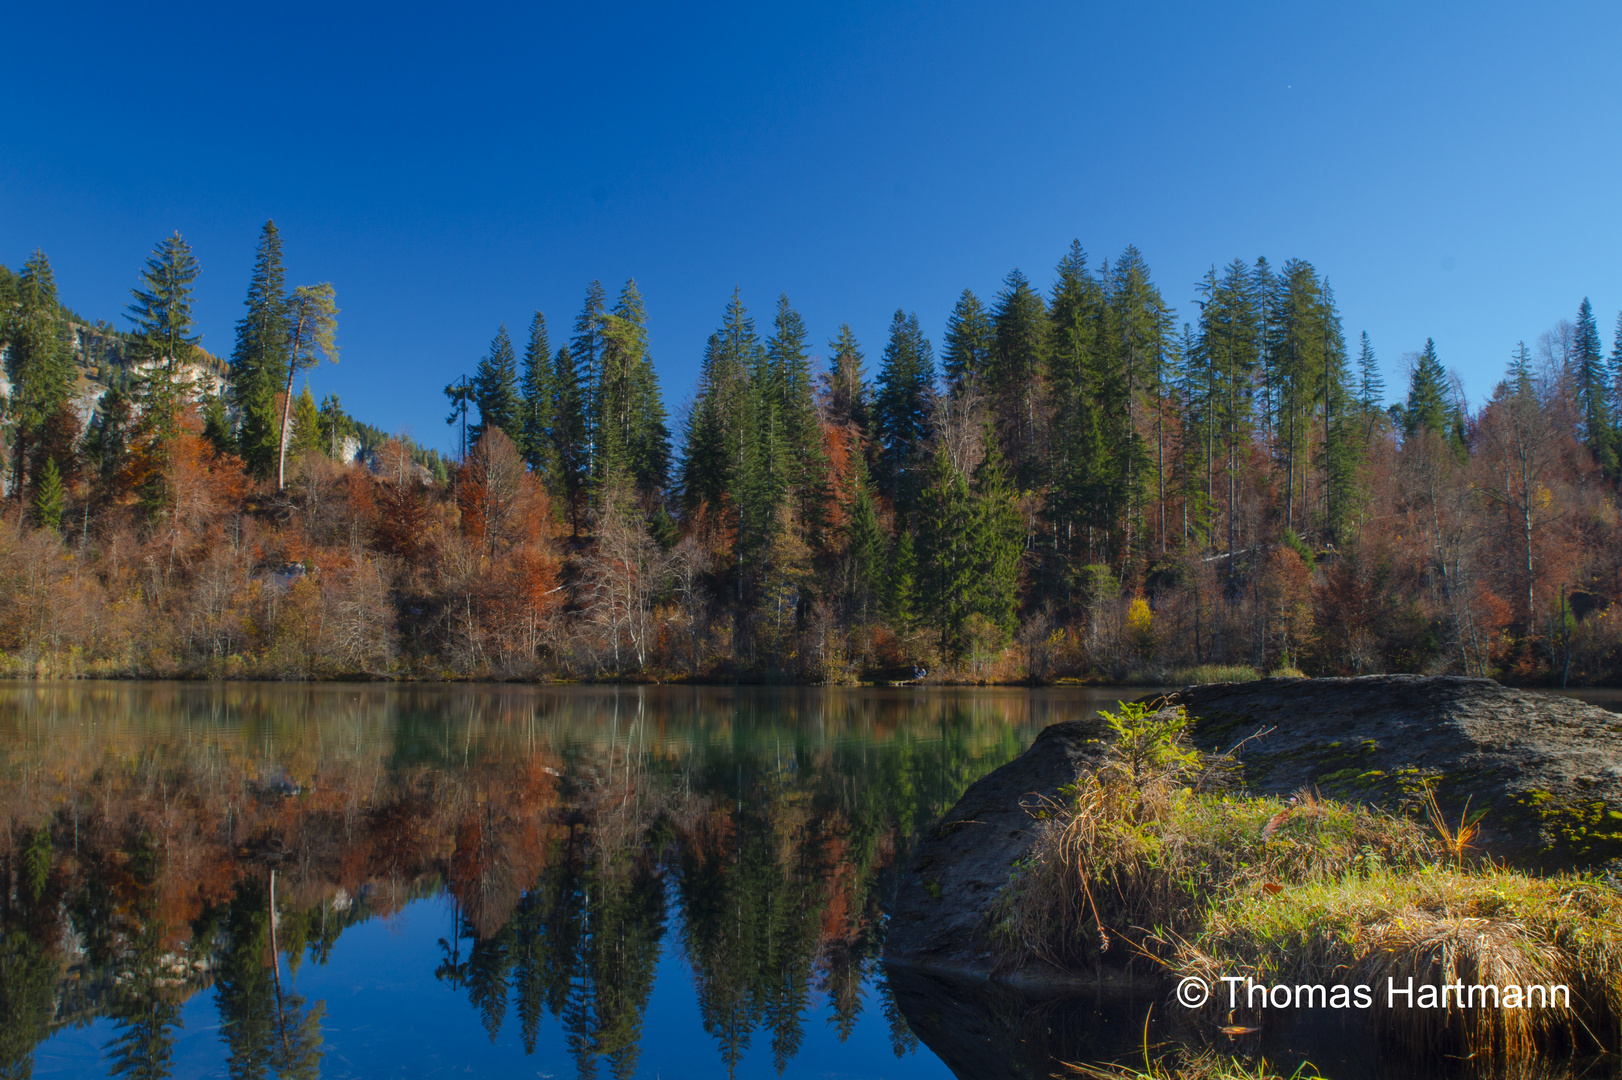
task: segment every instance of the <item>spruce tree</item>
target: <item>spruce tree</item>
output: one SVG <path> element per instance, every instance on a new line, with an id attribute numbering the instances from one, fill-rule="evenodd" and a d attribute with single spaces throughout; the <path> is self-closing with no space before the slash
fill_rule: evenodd
<path id="1" fill-rule="evenodd" d="M 773 332 L 766 342 L 766 355 L 772 374 L 772 392 L 776 395 L 775 410 L 780 436 L 786 492 L 795 505 L 802 525 L 813 537 L 819 534 L 821 516 L 827 493 L 823 484 L 825 465 L 821 430 L 812 386 L 806 328 L 800 314 L 791 306 L 786 295 L 780 296 L 774 318 Z"/>
<path id="2" fill-rule="evenodd" d="M 881 490 L 892 499 L 903 516 L 910 510 L 919 486 L 919 473 L 925 464 L 921 449 L 930 436 L 931 399 L 934 392 L 934 364 L 931 344 L 922 332 L 917 315 L 898 310 L 894 315 L 877 382 L 873 412 L 878 454 L 877 480 Z"/>
<path id="3" fill-rule="evenodd" d="M 1533 378 L 1532 355 L 1524 341 L 1520 341 L 1512 353 L 1507 372 L 1507 382 L 1516 394 L 1529 394 L 1533 388 Z"/>
<path id="4" fill-rule="evenodd" d="M 492 340 L 488 353 L 479 361 L 472 383 L 473 398 L 479 410 L 479 423 L 469 431 L 470 444 L 476 444 L 486 431 L 497 427 L 516 443 L 522 432 L 520 421 L 521 403 L 517 378 L 517 362 L 514 348 L 504 322 Z"/>
<path id="5" fill-rule="evenodd" d="M 1262 345 L 1261 302 L 1254 289 L 1255 273 L 1242 260 L 1234 259 L 1219 279 L 1213 267 L 1198 287 L 1203 299 L 1192 358 L 1200 368 L 1198 376 L 1204 464 L 1205 505 L 1209 507 L 1213 526 L 1220 507 L 1230 556 L 1236 551 L 1238 531 L 1237 512 L 1239 474 L 1255 423 L 1252 393 Z"/>
<path id="6" fill-rule="evenodd" d="M 988 439 L 987 453 L 975 470 L 971 489 L 974 502 L 971 541 L 974 582 L 972 594 L 976 611 L 1000 630 L 1005 641 L 1016 625 L 1016 609 L 1020 572 L 1020 560 L 1025 538 L 1017 495 L 1009 480 L 1004 460 L 994 442 Z"/>
<path id="7" fill-rule="evenodd" d="M 601 315 L 595 343 L 599 359 L 597 390 L 593 400 L 598 413 L 592 427 L 597 433 L 595 483 L 612 486 L 622 476 L 631 478 L 644 497 L 652 498 L 665 487 L 669 461 L 669 433 L 657 380 L 647 348 L 646 311 L 633 279 L 625 284 L 612 312 Z"/>
<path id="8" fill-rule="evenodd" d="M 232 400 L 238 413 L 237 438 L 239 452 L 248 471 L 259 479 L 269 478 L 279 453 L 277 402 L 280 377 L 287 363 L 288 334 L 285 274 L 282 261 L 282 244 L 274 221 L 267 221 L 262 230 L 245 302 L 247 312 L 236 326 L 236 340 L 230 363 Z"/>
<path id="9" fill-rule="evenodd" d="M 1617 450 L 1613 443 L 1613 429 L 1611 409 L 1612 389 L 1606 368 L 1606 362 L 1590 300 L 1585 297 L 1580 306 L 1575 329 L 1575 346 L 1570 377 L 1575 392 L 1583 442 L 1607 476 L 1617 473 Z"/>
<path id="10" fill-rule="evenodd" d="M 569 345 L 580 392 L 584 423 L 585 476 L 589 479 L 598 475 L 596 456 L 599 451 L 600 436 L 596 426 L 601 414 L 601 338 L 602 320 L 606 310 L 606 293 L 600 280 L 594 280 L 588 285 L 585 300 L 574 324 L 574 334 Z"/>
<path id="11" fill-rule="evenodd" d="M 573 534 L 579 536 L 589 477 L 589 461 L 587 401 L 575 362 L 575 355 L 568 347 L 560 346 L 553 359 L 552 376 L 552 416 L 551 441 L 557 469 L 553 490 L 564 500 Z"/>
<path id="12" fill-rule="evenodd" d="M 1449 434 L 1449 413 L 1446 374 L 1437 356 L 1433 340 L 1428 338 L 1412 374 L 1409 392 L 1403 410 L 1405 437 L 1412 438 L 1422 431 L 1430 431 L 1445 437 Z"/>
<path id="13" fill-rule="evenodd" d="M 58 531 L 64 508 L 64 490 L 55 460 L 47 456 L 36 480 L 32 507 L 34 520 L 38 527 L 54 532 Z"/>
<path id="14" fill-rule="evenodd" d="M 829 370 L 823 375 L 826 406 L 830 420 L 837 425 L 852 425 L 866 437 L 870 420 L 868 387 L 866 382 L 865 357 L 850 325 L 844 322 L 835 338 L 829 342 L 830 353 Z M 1622 322 L 1618 331 L 1622 334 Z"/>
<path id="15" fill-rule="evenodd" d="M 942 357 L 942 366 L 947 392 L 955 397 L 977 392 L 983 387 L 992 363 L 994 330 L 989 313 L 971 290 L 965 289 L 960 295 L 948 319 Z"/>
<path id="16" fill-rule="evenodd" d="M 528 467 L 556 495 L 556 454 L 551 438 L 554 398 L 552 358 L 544 315 L 537 310 L 533 315 L 524 357 L 520 387 L 521 397 L 521 414 L 519 448 Z"/>
<path id="17" fill-rule="evenodd" d="M 33 446 L 49 419 L 67 402 L 73 382 L 72 356 L 67 327 L 62 317 L 54 275 L 44 252 L 36 250 L 18 275 L 8 281 L 12 301 L 0 310 L 0 343 L 6 347 L 5 365 L 11 388 L 6 410 L 13 424 L 13 474 L 11 490 L 15 498 L 21 499 L 26 485 L 26 470 Z"/>
<path id="18" fill-rule="evenodd" d="M 1368 334 L 1365 330 L 1360 336 L 1360 345 L 1357 363 L 1358 382 L 1357 403 L 1363 422 L 1363 440 L 1365 451 L 1371 446 L 1375 429 L 1384 417 L 1385 384 Z"/>
<path id="19" fill-rule="evenodd" d="M 866 625 L 883 598 L 883 584 L 886 575 L 885 558 L 887 543 L 867 480 L 865 468 L 859 454 L 853 462 L 853 496 L 845 533 L 848 560 L 847 607 L 856 625 Z"/>
<path id="20" fill-rule="evenodd" d="M 1009 273 L 992 314 L 994 328 L 993 349 L 987 388 L 999 439 L 1022 487 L 1034 488 L 1040 485 L 1041 459 L 1038 408 L 1044 396 L 1043 380 L 1048 332 L 1047 312 L 1041 297 L 1017 268 Z"/>
<path id="21" fill-rule="evenodd" d="M 200 269 L 188 246 L 178 232 L 160 242 L 145 264 L 141 286 L 131 291 L 134 298 L 127 316 L 134 325 L 136 339 L 131 352 L 137 364 L 145 368 L 137 378 L 142 415 L 142 427 L 161 445 L 172 435 L 189 386 L 184 369 L 196 361 L 200 337 L 193 334 L 192 293 Z"/>
<path id="22" fill-rule="evenodd" d="M 916 592 L 922 620 L 937 632 L 942 657 L 955 660 L 963 654 L 963 627 L 979 596 L 982 568 L 977 561 L 975 509 L 965 477 L 953 464 L 943 445 L 937 445 L 919 500 L 916 515 Z"/>

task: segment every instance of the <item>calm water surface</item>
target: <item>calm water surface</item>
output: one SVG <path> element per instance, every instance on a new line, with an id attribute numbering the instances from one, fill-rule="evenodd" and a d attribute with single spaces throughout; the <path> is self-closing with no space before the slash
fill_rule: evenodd
<path id="1" fill-rule="evenodd" d="M 6 802 L 5 869 L 17 885 L 4 910 L 0 973 L 0 1077 L 106 1075 L 375 1077 L 443 1074 L 636 1077 L 759 1076 L 942 1077 L 952 1074 L 913 1034 L 879 965 L 885 901 L 907 848 L 975 779 L 1018 754 L 1041 727 L 1145 691 L 869 691 L 150 684 L 0 684 L 0 795 Z"/>
<path id="2" fill-rule="evenodd" d="M 909 845 L 980 776 L 1017 755 L 1043 726 L 1144 694 L 1147 690 L 774 690 L 0 683 L 0 870 L 12 884 L 0 901 L 0 1076 L 393 1077 L 457 1074 L 541 1077 L 951 1077 L 929 1042 L 978 1075 L 1047 1076 L 1054 1053 L 1076 1061 L 1116 1056 L 1140 1038 L 1140 1003 L 1025 999 L 1007 989 L 957 987 L 897 972 L 893 985 L 880 965 L 885 905 Z M 1622 691 L 1581 695 L 1622 711 Z"/>

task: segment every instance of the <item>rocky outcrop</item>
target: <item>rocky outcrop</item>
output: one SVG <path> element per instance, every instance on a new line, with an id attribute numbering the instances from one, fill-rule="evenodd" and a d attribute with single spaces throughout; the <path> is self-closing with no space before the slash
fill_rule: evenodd
<path id="1" fill-rule="evenodd" d="M 1445 811 L 1485 809 L 1479 848 L 1516 865 L 1541 868 L 1598 867 L 1622 856 L 1622 716 L 1572 699 L 1504 687 L 1488 680 L 1410 676 L 1375 676 L 1352 679 L 1285 679 L 1191 687 L 1161 697 L 1189 709 L 1196 743 L 1225 751 L 1238 744 L 1245 782 L 1252 791 L 1287 795 L 1308 787 L 1330 796 L 1410 809 L 1428 781 Z M 1040 795 L 1051 796 L 1098 762 L 1107 729 L 1095 721 L 1073 719 L 1042 730 L 1025 754 L 976 782 L 917 847 L 892 907 L 884 955 L 888 962 L 987 976 L 997 970 L 997 952 L 985 932 L 984 913 L 1018 860 L 1029 850 L 1033 820 L 1026 808 Z M 1055 981 L 1059 974 L 1025 968 L 1011 977 L 1029 982 Z"/>
<path id="2" fill-rule="evenodd" d="M 1482 810 L 1480 850 L 1525 868 L 1556 869 L 1598 866 L 1622 857 L 1622 716 L 1568 697 L 1506 687 L 1486 679 L 1392 675 L 1325 679 L 1280 679 L 1190 687 L 1167 696 L 1168 703 L 1183 705 L 1194 719 L 1194 738 L 1204 748 L 1225 750 L 1258 731 L 1268 731 L 1239 749 L 1247 788 L 1285 796 L 1307 787 L 1333 797 L 1399 808 L 1413 805 L 1427 781 L 1455 822 L 1468 803 L 1471 811 Z"/>
<path id="3" fill-rule="evenodd" d="M 1097 762 L 1107 729 L 1095 720 L 1072 720 L 1044 728 L 1023 755 L 977 781 L 916 848 L 892 909 L 886 932 L 885 960 L 918 964 L 936 969 L 986 974 L 995 966 L 994 950 L 982 931 L 982 915 L 999 888 L 1008 881 L 1014 862 L 1029 850 L 1034 819 L 1026 808 L 1039 796 L 1050 796 Z"/>

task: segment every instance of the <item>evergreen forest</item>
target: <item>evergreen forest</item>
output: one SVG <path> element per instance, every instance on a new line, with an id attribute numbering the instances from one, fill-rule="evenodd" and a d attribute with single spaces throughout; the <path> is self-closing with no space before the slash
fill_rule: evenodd
<path id="1" fill-rule="evenodd" d="M 0 274 L 5 505 L 0 512 L 0 669 L 11 676 L 1007 682 L 1078 680 L 1176 682 L 1272 674 L 1460 673 L 1538 684 L 1615 684 L 1622 676 L 1622 562 L 1617 502 L 1622 433 L 1622 314 L 1609 347 L 1587 298 L 1533 342 L 1506 342 L 1504 375 L 1485 400 L 1471 402 L 1432 341 L 1397 343 L 1394 355 L 1344 325 L 1327 277 L 1309 262 L 1232 259 L 1194 283 L 1192 308 L 1174 311 L 1136 248 L 1096 261 L 1073 242 L 1043 283 L 1011 270 L 995 295 L 959 294 L 937 343 L 914 312 L 896 310 L 884 341 L 859 341 L 849 325 L 811 329 L 788 298 L 717 297 L 716 324 L 686 406 L 666 406 L 648 349 L 649 314 L 636 284 L 588 284 L 578 313 L 515 312 L 468 371 L 444 373 L 451 456 L 370 426 L 309 386 L 339 355 L 339 290 L 288 282 L 276 225 L 264 225 L 229 357 L 204 352 L 191 312 L 199 265 L 179 233 L 162 240 L 136 269 L 123 329 L 68 312 L 43 252 Z"/>

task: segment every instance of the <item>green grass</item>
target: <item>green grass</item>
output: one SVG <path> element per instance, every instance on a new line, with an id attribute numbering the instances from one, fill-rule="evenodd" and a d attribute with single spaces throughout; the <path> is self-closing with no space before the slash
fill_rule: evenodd
<path id="1" fill-rule="evenodd" d="M 1380 993 L 1371 1015 L 1379 1033 L 1402 1048 L 1467 1057 L 1480 1068 L 1494 1068 L 1558 1048 L 1616 1048 L 1622 1041 L 1622 895 L 1593 877 L 1537 877 L 1470 858 L 1458 829 L 1300 792 L 1290 801 L 1206 788 L 1234 775 L 1225 763 L 1195 754 L 1183 744 L 1186 717 L 1123 705 L 1106 763 L 1037 808 L 1037 841 L 989 910 L 991 929 L 1012 964 L 1038 959 L 1068 970 L 1121 962 L 1159 969 L 1175 980 L 1195 974 L 1215 986 L 1221 976 L 1248 977 L 1267 984 L 1377 985 L 1383 993 L 1387 977 L 1428 984 L 1568 985 L 1574 1008 L 1387 1009 Z M 1242 1010 L 1227 1022 L 1265 1022 L 1266 1016 Z M 1213 997 L 1212 1019 L 1228 1009 Z"/>

